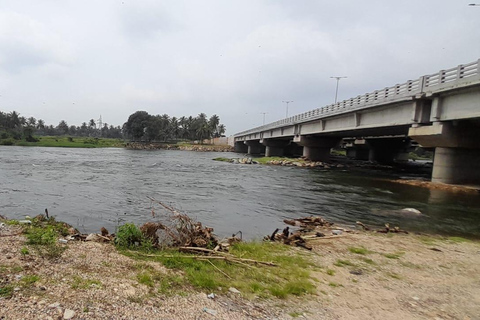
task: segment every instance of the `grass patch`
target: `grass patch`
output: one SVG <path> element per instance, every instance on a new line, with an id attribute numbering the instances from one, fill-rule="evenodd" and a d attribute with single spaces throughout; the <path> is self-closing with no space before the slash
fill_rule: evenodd
<path id="1" fill-rule="evenodd" d="M 331 276 L 334 276 L 335 275 L 335 271 L 331 269 L 327 269 L 326 273 Z"/>
<path id="2" fill-rule="evenodd" d="M 79 276 L 74 276 L 73 279 L 71 286 L 72 289 L 84 289 L 82 290 L 98 287 L 96 288 L 100 288 L 103 286 L 102 285 L 101 281 L 92 279 L 86 279 Z"/>
<path id="3" fill-rule="evenodd" d="M 348 260 L 343 260 L 339 259 L 333 264 L 338 267 L 352 266 L 356 266 L 357 265 L 352 262 Z"/>
<path id="4" fill-rule="evenodd" d="M 371 259 L 363 257 L 360 260 L 370 265 L 377 265 L 377 263 Z"/>
<path id="5" fill-rule="evenodd" d="M 299 254 L 294 252 L 288 247 L 274 243 L 250 242 L 252 243 L 239 243 L 232 246 L 230 250 L 231 254 L 237 257 L 265 261 L 271 261 L 278 265 L 277 267 L 248 265 L 233 263 L 226 261 L 212 259 L 208 261 L 193 259 L 191 255 L 172 250 L 156 251 L 154 256 L 145 256 L 141 251 L 120 250 L 124 254 L 138 260 L 161 262 L 166 268 L 182 271 L 183 277 L 159 273 L 149 269 L 142 269 L 141 276 L 136 280 L 143 281 L 148 285 L 153 283 L 153 287 L 158 286 L 158 292 L 163 292 L 181 289 L 187 284 L 199 289 L 216 292 L 218 288 L 226 289 L 234 287 L 241 291 L 244 296 L 260 296 L 264 297 L 273 296 L 284 299 L 290 295 L 297 295 L 310 294 L 315 292 L 315 287 L 310 276 L 310 271 L 314 265 Z"/>
<path id="6" fill-rule="evenodd" d="M 428 245 L 432 245 L 436 244 L 436 240 L 438 240 L 434 238 L 429 236 L 428 236 L 423 235 L 418 237 L 418 240 L 424 244 Z"/>
<path id="7" fill-rule="evenodd" d="M 64 233 L 66 228 L 62 225 L 58 223 L 52 218 L 43 223 L 32 219 L 32 225 L 25 229 L 25 235 L 27 239 L 27 244 L 32 246 L 39 255 L 51 259 L 59 258 L 67 248 L 57 243 L 58 235 Z M 26 254 L 30 252 L 25 247 L 26 251 L 23 249 L 22 254 Z"/>
<path id="8" fill-rule="evenodd" d="M 11 298 L 13 294 L 13 289 L 14 289 L 12 285 L 0 285 L 0 297 L 5 298 Z"/>
<path id="9" fill-rule="evenodd" d="M 94 148 L 117 147 L 124 147 L 126 143 L 119 139 L 100 138 L 84 137 L 74 137 L 74 138 L 66 136 L 43 136 L 41 137 L 35 137 L 39 140 L 35 142 L 28 142 L 24 140 L 14 140 L 12 145 L 21 146 L 53 147 L 83 148 Z"/>
<path id="10" fill-rule="evenodd" d="M 455 243 L 464 243 L 471 242 L 473 241 L 462 237 L 447 237 L 447 240 Z"/>
<path id="11" fill-rule="evenodd" d="M 335 282 L 329 282 L 329 284 L 327 284 L 331 287 L 335 287 L 333 288 L 338 287 L 342 287 L 344 286 L 340 284 Z"/>
<path id="12" fill-rule="evenodd" d="M 421 266 L 410 262 L 400 261 L 400 263 L 402 266 L 414 269 L 422 269 L 422 267 Z"/>
<path id="13" fill-rule="evenodd" d="M 212 159 L 215 161 L 228 162 L 232 162 L 232 159 L 223 157 L 219 157 Z"/>
<path id="14" fill-rule="evenodd" d="M 398 252 L 394 253 L 389 253 L 383 254 L 386 258 L 391 259 L 398 259 L 406 253 L 404 252 Z"/>
<path id="15" fill-rule="evenodd" d="M 362 255 L 366 255 L 366 254 L 370 253 L 370 251 L 363 247 L 350 247 L 348 248 L 351 253 Z"/>
<path id="16" fill-rule="evenodd" d="M 20 284 L 24 287 L 29 287 L 39 280 L 40 278 L 36 275 L 24 275 L 20 280 Z"/>
<path id="17" fill-rule="evenodd" d="M 395 279 L 400 280 L 404 279 L 403 278 L 402 276 L 397 273 L 391 272 L 386 274 L 388 275 L 388 276 Z"/>

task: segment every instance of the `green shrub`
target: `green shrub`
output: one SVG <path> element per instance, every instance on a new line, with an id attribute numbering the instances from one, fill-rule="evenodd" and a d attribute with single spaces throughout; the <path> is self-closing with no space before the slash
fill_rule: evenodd
<path id="1" fill-rule="evenodd" d="M 1 140 L 0 143 L 0 145 L 9 146 L 14 145 L 14 141 L 11 139 L 4 139 L 6 140 Z"/>
<path id="2" fill-rule="evenodd" d="M 151 242 L 145 238 L 139 228 L 135 224 L 131 223 L 127 223 L 121 226 L 120 226 L 117 232 L 115 239 L 115 246 L 122 248 L 137 248 L 141 246 L 146 249 L 148 249 L 150 243 L 151 247 Z"/>

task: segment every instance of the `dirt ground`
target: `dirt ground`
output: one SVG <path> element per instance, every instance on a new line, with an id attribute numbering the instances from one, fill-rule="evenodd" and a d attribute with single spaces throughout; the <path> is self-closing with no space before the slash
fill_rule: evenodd
<path id="1" fill-rule="evenodd" d="M 0 319 L 293 319 L 480 319 L 480 243 L 457 239 L 433 238 L 419 235 L 359 233 L 351 234 L 345 233 L 335 238 L 310 241 L 313 248 L 312 252 L 299 248 L 292 248 L 293 252 L 314 261 L 318 268 L 312 275 L 317 286 L 317 294 L 284 299 L 245 299 L 238 293 L 219 291 L 214 300 L 208 298 L 207 293 L 190 290 L 174 295 L 165 294 L 149 295 L 147 286 L 137 282 L 138 262 L 118 253 L 112 245 L 92 242 L 69 242 L 61 258 L 54 260 L 45 259 L 33 254 L 22 254 L 25 240 L 22 235 L 11 235 L 15 230 L 11 228 L 0 233 L 0 285 L 11 282 L 15 287 L 12 298 L 0 298 Z M 21 281 L 37 275 L 37 281 L 30 284 Z M 149 263 L 154 269 L 164 270 L 160 264 Z"/>

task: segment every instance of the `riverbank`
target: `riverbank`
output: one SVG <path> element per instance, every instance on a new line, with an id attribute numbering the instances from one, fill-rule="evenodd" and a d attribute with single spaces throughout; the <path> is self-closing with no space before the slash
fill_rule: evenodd
<path id="1" fill-rule="evenodd" d="M 128 257 L 108 243 L 68 241 L 61 256 L 49 259 L 37 253 L 15 225 L 4 225 L 1 230 L 0 253 L 0 318 L 9 319 L 135 319 L 158 318 L 187 319 L 293 319 L 476 319 L 480 313 L 480 297 L 477 292 L 480 281 L 480 243 L 461 239 L 408 234 L 385 234 L 359 231 L 308 241 L 313 251 L 280 245 L 287 255 L 308 262 L 307 271 L 314 287 L 313 293 L 300 296 L 290 295 L 283 299 L 222 288 L 199 289 L 182 281 L 189 275 L 165 261 L 152 261 L 147 258 Z M 243 266 L 246 271 L 263 272 L 266 278 L 273 267 Z M 228 270 L 224 273 L 214 269 L 215 277 L 228 282 Z"/>
<path id="2" fill-rule="evenodd" d="M 152 143 L 134 142 L 130 142 L 126 144 L 126 149 L 139 150 L 156 150 L 160 149 L 167 150 L 197 151 L 198 152 L 234 152 L 234 147 L 227 145 L 210 145 L 194 144 L 180 143 L 176 144 L 160 143 Z"/>
<path id="3" fill-rule="evenodd" d="M 125 145 L 124 141 L 120 139 L 101 138 L 89 137 L 79 137 L 57 136 L 43 136 L 34 138 L 38 141 L 31 141 L 8 139 L 0 140 L 0 145 L 24 146 L 33 147 L 51 147 L 74 148 L 96 148 L 119 147 L 124 147 Z"/>

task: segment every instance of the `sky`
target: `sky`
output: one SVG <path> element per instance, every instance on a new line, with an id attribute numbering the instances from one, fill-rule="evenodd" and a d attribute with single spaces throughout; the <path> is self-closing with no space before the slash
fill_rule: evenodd
<path id="1" fill-rule="evenodd" d="M 333 103 L 335 98 L 336 80 L 331 76 L 347 76 L 339 81 L 338 101 L 346 99 L 480 59 L 480 6 L 468 6 L 473 0 L 405 0 L 399 1 L 377 0 L 167 0 L 101 0 L 16 0 L 0 1 L 0 110 L 4 112 L 16 111 L 26 117 L 32 116 L 55 126 L 63 119 L 70 125 L 78 125 L 101 116 L 104 123 L 121 126 L 138 109 L 153 114 L 167 114 L 171 116 L 195 116 L 202 112 L 210 116 L 216 113 L 231 135 L 267 123 L 285 118 L 288 100 L 288 116 L 294 115 Z"/>

